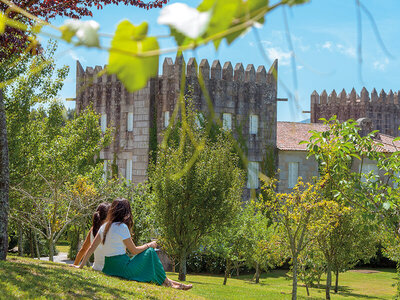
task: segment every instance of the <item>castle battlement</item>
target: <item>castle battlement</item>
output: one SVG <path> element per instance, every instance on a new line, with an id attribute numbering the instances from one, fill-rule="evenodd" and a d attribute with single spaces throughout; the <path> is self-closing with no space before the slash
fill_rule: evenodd
<path id="1" fill-rule="evenodd" d="M 315 91 L 311 94 L 311 104 L 335 104 L 360 103 L 369 103 L 367 102 L 376 103 L 393 104 L 397 105 L 400 104 L 400 91 L 393 93 L 392 89 L 387 93 L 382 89 L 380 93 L 378 94 L 375 88 L 369 93 L 364 86 L 359 95 L 353 87 L 350 93 L 346 93 L 344 88 L 339 94 L 334 90 L 328 95 L 325 89 L 320 95 Z"/>
<path id="2" fill-rule="evenodd" d="M 265 67 L 261 65 L 256 70 L 253 64 L 248 64 L 245 70 L 242 63 L 237 63 L 233 69 L 232 64 L 229 60 L 222 65 L 219 60 L 214 60 L 210 68 L 210 64 L 207 59 L 202 59 L 199 65 L 194 57 L 190 58 L 187 63 L 182 56 L 175 58 L 175 62 L 169 57 L 165 58 L 162 67 L 162 73 L 156 76 L 160 79 L 174 77 L 172 78 L 180 79 L 180 75 L 183 69 L 184 70 L 187 78 L 198 78 L 200 72 L 204 81 L 215 80 L 221 80 L 235 82 L 244 82 L 262 84 L 270 84 L 276 81 L 273 73 L 275 68 L 277 70 L 277 59 L 267 73 Z M 79 84 L 87 84 L 113 82 L 118 81 L 116 75 L 107 75 L 104 71 L 107 67 L 107 65 L 102 66 L 88 67 L 87 66 L 85 71 L 79 62 L 77 64 L 77 78 L 80 78 Z M 103 74 L 99 76 L 103 71 Z"/>
<path id="3" fill-rule="evenodd" d="M 276 147 L 277 97 L 277 76 L 278 60 L 274 62 L 267 73 L 265 66 L 254 67 L 251 63 L 244 68 L 243 63 L 237 63 L 234 67 L 230 61 L 222 63 L 217 59 L 211 63 L 204 58 L 198 63 L 195 58 L 190 58 L 187 62 L 180 56 L 174 60 L 168 57 L 162 63 L 161 73 L 148 81 L 146 87 L 133 93 L 129 93 L 115 75 L 107 75 L 105 67 L 97 66 L 84 68 L 77 61 L 76 76 L 76 109 L 78 113 L 90 105 L 100 114 L 104 123 L 108 126 L 114 127 L 114 142 L 111 146 L 100 153 L 100 159 L 115 160 L 123 176 L 132 177 L 133 182 L 140 182 L 146 179 L 149 152 L 155 149 L 150 149 L 150 130 L 156 130 L 158 142 L 162 140 L 162 134 L 168 123 L 181 94 L 182 72 L 186 73 L 184 90 L 186 94 L 190 93 L 194 107 L 198 112 L 209 113 L 209 107 L 199 80 L 199 76 L 203 79 L 206 91 L 210 97 L 216 117 L 230 125 L 233 133 L 237 134 L 240 129 L 241 135 L 246 141 L 246 153 L 249 161 L 261 164 L 265 157 L 267 148 Z"/>
<path id="4" fill-rule="evenodd" d="M 354 88 L 348 93 L 343 89 L 339 94 L 334 90 L 328 95 L 325 89 L 319 95 L 315 90 L 311 95 L 311 123 L 318 123 L 320 118 L 328 119 L 335 114 L 341 122 L 351 119 L 356 119 L 366 117 L 372 120 L 374 129 L 386 134 L 393 136 L 399 136 L 400 116 L 400 91 L 394 93 L 391 89 L 387 94 L 383 89 L 378 93 L 374 87 L 370 94 L 364 86 L 359 95 Z"/>

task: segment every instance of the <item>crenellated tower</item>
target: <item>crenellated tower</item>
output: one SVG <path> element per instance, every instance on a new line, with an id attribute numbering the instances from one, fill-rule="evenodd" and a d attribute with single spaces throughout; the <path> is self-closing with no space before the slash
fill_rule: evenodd
<path id="1" fill-rule="evenodd" d="M 222 65 L 219 60 L 214 60 L 211 65 L 205 58 L 198 64 L 194 58 L 190 58 L 187 63 L 182 57 L 177 57 L 174 62 L 170 57 L 165 59 L 162 66 L 162 73 L 155 78 L 149 80 L 146 87 L 133 93 L 129 93 L 115 75 L 106 75 L 103 68 L 99 66 L 94 68 L 89 67 L 84 70 L 78 61 L 77 65 L 76 108 L 78 114 L 90 104 L 101 116 L 102 126 L 106 125 L 114 127 L 115 137 L 114 143 L 109 147 L 101 152 L 100 158 L 116 162 L 120 174 L 130 179 L 135 183 L 144 181 L 147 177 L 151 139 L 151 130 L 157 129 L 158 142 L 162 139 L 162 133 L 168 124 L 179 97 L 183 71 L 185 78 L 185 92 L 190 90 L 195 108 L 202 113 L 208 113 L 208 106 L 198 80 L 200 72 L 217 116 L 232 127 L 232 131 L 241 130 L 248 150 L 248 160 L 255 165 L 261 166 L 266 154 L 266 149 L 276 148 L 277 108 L 277 61 L 275 61 L 268 72 L 263 65 L 256 69 L 250 64 L 245 69 L 241 63 L 236 64 L 234 68 L 230 62 L 226 62 Z"/>
<path id="2" fill-rule="evenodd" d="M 372 120 L 374 129 L 381 133 L 393 136 L 399 136 L 400 116 L 400 91 L 394 94 L 391 89 L 388 94 L 383 90 L 378 94 L 374 88 L 370 94 L 364 86 L 359 95 L 353 88 L 348 95 L 344 89 L 338 95 L 334 89 L 329 96 L 325 90 L 319 95 L 315 90 L 311 96 L 311 123 L 319 123 L 321 118 L 328 119 L 334 115 L 342 122 L 351 119 L 356 120 L 360 118 L 366 117 Z"/>

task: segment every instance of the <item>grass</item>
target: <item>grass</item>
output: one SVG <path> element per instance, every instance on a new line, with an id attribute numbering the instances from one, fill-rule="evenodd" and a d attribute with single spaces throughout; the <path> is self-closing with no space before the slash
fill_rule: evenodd
<path id="1" fill-rule="evenodd" d="M 69 245 L 56 245 L 56 250 L 57 248 L 58 252 L 62 252 L 67 253 L 69 252 L 69 247 L 70 249 Z"/>
<path id="2" fill-rule="evenodd" d="M 0 299 L 34 298 L 45 299 L 51 298 L 116 299 L 290 299 L 291 281 L 287 279 L 286 271 L 278 270 L 267 274 L 263 274 L 259 284 L 255 284 L 250 280 L 252 276 L 246 275 L 235 278 L 229 278 L 226 286 L 222 286 L 223 276 L 199 274 L 201 275 L 189 274 L 186 281 L 193 283 L 194 287 L 191 291 L 181 291 L 160 287 L 152 284 L 140 283 L 107 276 L 99 272 L 86 268 L 82 270 L 73 269 L 65 265 L 13 256 L 4 262 L 0 262 Z M 332 294 L 332 299 L 391 299 L 395 294 L 395 287 L 391 286 L 395 282 L 396 274 L 394 269 L 382 269 L 377 273 L 371 273 L 347 272 L 340 275 L 340 290 L 338 294 Z M 324 299 L 324 289 L 310 288 L 311 297 L 306 297 L 306 292 L 304 287 L 300 285 L 298 289 L 300 299 Z M 177 279 L 177 273 L 167 273 L 170 278 Z"/>

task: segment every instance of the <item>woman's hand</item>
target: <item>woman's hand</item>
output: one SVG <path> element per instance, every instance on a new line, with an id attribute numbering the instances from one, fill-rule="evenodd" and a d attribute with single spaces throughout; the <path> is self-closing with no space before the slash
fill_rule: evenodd
<path id="1" fill-rule="evenodd" d="M 150 247 L 155 249 L 156 247 L 157 249 L 157 245 L 156 241 L 152 241 L 152 242 L 147 243 L 148 248 L 150 248 Z"/>

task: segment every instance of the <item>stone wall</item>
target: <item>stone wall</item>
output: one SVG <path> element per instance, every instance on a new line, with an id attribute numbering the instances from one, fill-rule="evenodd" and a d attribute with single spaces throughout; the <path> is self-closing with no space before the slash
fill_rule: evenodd
<path id="1" fill-rule="evenodd" d="M 150 141 L 150 130 L 156 126 L 158 143 L 162 140 L 165 112 L 168 111 L 171 117 L 179 98 L 183 71 L 186 93 L 190 88 L 195 108 L 200 111 L 208 114 L 208 106 L 198 80 L 198 73 L 202 74 L 206 89 L 210 97 L 217 117 L 222 118 L 222 113 L 232 113 L 232 127 L 241 125 L 248 149 L 248 157 L 249 161 L 263 162 L 267 147 L 276 147 L 277 97 L 277 60 L 271 67 L 268 74 L 264 66 L 259 66 L 256 71 L 253 65 L 248 65 L 245 70 L 241 63 L 236 64 L 234 69 L 229 61 L 222 66 L 217 59 L 210 65 L 208 61 L 203 58 L 198 66 L 196 60 L 192 58 L 187 63 L 180 57 L 174 61 L 170 58 L 166 58 L 163 63 L 162 74 L 149 81 L 146 87 L 134 93 L 128 93 L 116 76 L 102 75 L 104 69 L 98 65 L 94 68 L 88 67 L 85 71 L 77 61 L 77 74 L 76 109 L 78 114 L 91 103 L 98 113 L 107 115 L 107 123 L 115 129 L 115 141 L 109 148 L 102 150 L 100 158 L 110 160 L 116 159 L 121 176 L 125 176 L 126 160 L 133 159 L 133 182 L 137 183 L 146 180 L 149 159 Z M 249 134 L 249 118 L 250 114 L 258 115 L 258 134 Z M 134 127 L 132 132 L 128 132 L 126 127 L 128 112 L 133 112 Z"/>
<path id="2" fill-rule="evenodd" d="M 292 188 L 289 188 L 288 184 L 288 180 L 289 172 L 288 167 L 289 163 L 294 162 L 299 163 L 298 176 L 303 178 L 303 182 L 311 182 L 311 180 L 314 176 L 318 176 L 318 165 L 313 157 L 307 158 L 308 152 L 304 151 L 286 151 L 278 150 L 278 167 L 279 171 L 278 175 L 279 181 L 277 189 L 281 193 L 287 193 L 292 191 Z"/>
<path id="3" fill-rule="evenodd" d="M 399 136 L 400 116 L 400 92 L 393 93 L 391 89 L 387 95 L 383 89 L 379 95 L 374 88 L 370 95 L 364 86 L 359 96 L 353 88 L 349 95 L 344 89 L 338 96 L 334 89 L 329 96 L 325 90 L 319 95 L 315 90 L 311 96 L 311 123 L 323 122 L 318 119 L 323 118 L 329 119 L 332 115 L 337 115 L 339 121 L 343 122 L 349 119 L 357 119 L 366 117 L 372 120 L 374 126 L 373 130 L 378 130 L 382 133 L 393 136 Z"/>

